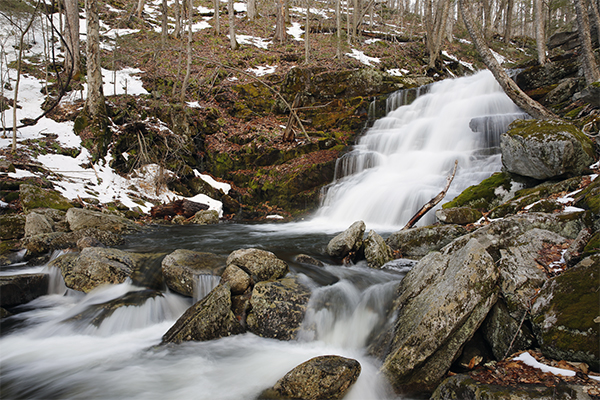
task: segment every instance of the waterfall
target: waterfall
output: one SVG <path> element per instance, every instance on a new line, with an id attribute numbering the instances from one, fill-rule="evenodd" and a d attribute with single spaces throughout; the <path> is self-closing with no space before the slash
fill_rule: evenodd
<path id="1" fill-rule="evenodd" d="M 487 69 L 471 76 L 438 82 L 429 86 L 428 93 L 417 98 L 409 105 L 399 107 L 378 120 L 361 138 L 352 151 L 340 159 L 336 168 L 335 181 L 326 188 L 321 207 L 312 223 L 344 229 L 356 220 L 364 220 L 369 227 L 384 230 L 392 230 L 402 226 L 413 216 L 420 207 L 440 192 L 456 159 L 459 165 L 456 176 L 444 201 L 449 201 L 467 187 L 476 184 L 501 168 L 501 160 L 497 146 L 500 129 L 494 131 L 476 132 L 470 128 L 471 120 L 484 117 L 494 117 L 502 123 L 490 125 L 506 127 L 512 120 L 524 116 L 519 109 L 505 94 Z M 429 212 L 420 224 L 429 224 L 435 221 L 434 212 Z M 474 125 L 478 131 L 480 126 L 485 130 L 486 122 Z M 398 102 L 396 96 L 391 96 L 389 101 Z"/>
<path id="2" fill-rule="evenodd" d="M 195 276 L 194 287 L 194 295 L 193 299 L 194 303 L 202 299 L 212 291 L 220 282 L 220 276 L 214 275 L 204 274 L 200 274 Z"/>

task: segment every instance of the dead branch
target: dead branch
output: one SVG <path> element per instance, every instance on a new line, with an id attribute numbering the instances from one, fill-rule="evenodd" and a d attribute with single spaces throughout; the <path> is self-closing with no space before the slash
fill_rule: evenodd
<path id="1" fill-rule="evenodd" d="M 409 229 L 415 225 L 427 212 L 438 204 L 445 196 L 455 175 L 457 169 L 458 161 L 456 159 L 452 173 L 452 174 L 447 177 L 447 182 L 445 188 L 441 192 L 422 207 L 408 222 L 402 229 L 403 230 Z"/>

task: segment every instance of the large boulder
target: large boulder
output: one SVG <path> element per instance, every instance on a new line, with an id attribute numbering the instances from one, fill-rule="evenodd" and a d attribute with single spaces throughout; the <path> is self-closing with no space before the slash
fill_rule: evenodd
<path id="1" fill-rule="evenodd" d="M 244 331 L 231 309 L 232 303 L 229 285 L 226 283 L 218 286 L 209 293 L 206 297 L 189 308 L 175 323 L 165 334 L 162 339 L 162 344 L 171 343 L 180 343 L 186 341 L 205 341 L 225 337 L 234 334 L 238 334 Z"/>
<path id="2" fill-rule="evenodd" d="M 561 360 L 584 362 L 597 372 L 600 368 L 600 337 L 598 321 L 598 306 L 600 302 L 600 255 L 593 255 L 582 260 L 579 264 L 547 282 L 540 292 L 531 310 L 533 328 L 543 354 L 548 357 Z"/>
<path id="3" fill-rule="evenodd" d="M 77 242 L 83 238 L 92 238 L 106 246 L 113 246 L 123 244 L 124 240 L 122 236 L 105 230 L 101 230 L 94 228 L 88 228 L 70 232 L 50 232 L 27 237 L 22 242 L 24 247 L 28 250 L 28 257 L 39 256 L 54 250 L 73 248 L 77 248 Z"/>
<path id="4" fill-rule="evenodd" d="M 183 249 L 178 249 L 167 255 L 162 261 L 162 272 L 165 283 L 170 289 L 187 296 L 194 297 L 196 281 L 198 275 L 220 275 L 224 270 L 226 263 L 226 259 L 213 253 L 199 252 Z"/>
<path id="5" fill-rule="evenodd" d="M 26 217 L 22 215 L 16 214 L 7 214 L 5 215 L 0 215 L 0 240 L 6 241 L 4 240 L 18 239 L 24 237 L 25 231 Z"/>
<path id="6" fill-rule="evenodd" d="M 72 231 L 75 231 L 88 228 L 94 228 L 109 231 L 113 233 L 122 234 L 132 233 L 141 229 L 138 225 L 124 218 L 119 216 L 86 209 L 70 208 L 67 212 L 66 219 Z"/>
<path id="7" fill-rule="evenodd" d="M 250 276 L 244 271 L 240 268 L 232 264 L 227 266 L 222 275 L 220 280 L 224 283 L 227 282 L 230 286 L 232 294 L 237 295 L 243 294 L 250 286 L 252 282 Z"/>
<path id="8" fill-rule="evenodd" d="M 19 188 L 19 198 L 23 211 L 26 212 L 36 208 L 50 208 L 65 211 L 74 206 L 72 203 L 58 192 L 53 190 L 44 189 L 37 186 L 26 184 L 21 184 Z"/>
<path id="9" fill-rule="evenodd" d="M 259 282 L 254 286 L 250 300 L 252 309 L 247 318 L 248 329 L 259 336 L 284 340 L 290 340 L 295 339 L 304 318 L 311 293 L 309 288 L 300 283 L 296 277 L 291 277 L 269 282 Z"/>
<path id="10" fill-rule="evenodd" d="M 565 175 L 578 175 L 592 163 L 594 159 L 593 145 L 590 139 L 574 126 L 566 123 L 560 123 L 548 121 L 527 120 L 513 122 L 509 131 L 501 136 L 501 144 L 503 168 L 508 172 L 540 180 L 544 180 Z"/>
<path id="11" fill-rule="evenodd" d="M 89 247 L 84 249 L 78 254 L 66 254 L 52 261 L 49 265 L 60 269 L 65 282 L 66 286 L 72 289 L 84 292 L 88 292 L 97 287 L 104 284 L 115 284 L 122 283 L 141 269 L 148 256 L 139 254 L 131 253 L 116 249 L 93 247 Z"/>
<path id="12" fill-rule="evenodd" d="M 39 273 L 34 274 L 24 274 L 8 276 L 0 276 L 0 307 L 10 307 L 26 303 L 36 298 L 48 294 L 48 289 L 49 279 L 47 274 Z"/>
<path id="13" fill-rule="evenodd" d="M 255 283 L 261 281 L 280 279 L 288 273 L 288 266 L 284 261 L 276 257 L 273 253 L 263 250 L 253 248 L 236 250 L 227 257 L 227 265 L 235 265 L 243 270 L 250 275 Z"/>
<path id="14" fill-rule="evenodd" d="M 343 258 L 353 252 L 356 252 L 361 246 L 363 237 L 366 227 L 364 221 L 357 221 L 351 225 L 348 229 L 331 239 L 327 246 L 327 252 L 330 256 L 338 258 Z"/>
<path id="15" fill-rule="evenodd" d="M 395 323 L 391 340 L 381 369 L 397 391 L 404 392 L 433 390 L 458 356 L 463 346 L 473 335 L 485 318 L 497 299 L 497 284 L 499 273 L 494 261 L 483 245 L 475 239 L 471 239 L 458 249 L 445 254 L 434 252 L 419 261 L 402 281 L 398 291 L 400 295 L 394 302 Z"/>
<path id="16" fill-rule="evenodd" d="M 260 395 L 258 399 L 298 399 L 309 400 L 342 399 L 359 377 L 361 370 L 360 363 L 353 359 L 330 355 L 331 356 L 319 356 L 306 361 L 289 372 L 271 388 L 266 390 Z"/>
<path id="17" fill-rule="evenodd" d="M 481 211 L 468 207 L 455 207 L 457 208 L 438 209 L 435 213 L 437 219 L 441 222 L 447 224 L 465 225 L 473 223 L 479 220 L 482 216 Z"/>
<path id="18" fill-rule="evenodd" d="M 53 228 L 51 223 L 45 216 L 32 212 L 26 215 L 25 232 L 25 237 L 33 236 L 39 234 L 48 233 L 53 232 Z"/>
<path id="19" fill-rule="evenodd" d="M 368 232 L 367 237 L 364 241 L 364 253 L 369 267 L 374 268 L 379 268 L 393 259 L 392 249 L 387 245 L 382 237 L 372 230 Z"/>
<path id="20" fill-rule="evenodd" d="M 190 222 L 194 224 L 203 225 L 214 224 L 218 224 L 219 220 L 219 213 L 215 210 L 201 210 L 196 213 L 192 218 Z"/>
<path id="21" fill-rule="evenodd" d="M 428 254 L 429 252 L 439 250 L 453 240 L 467 233 L 463 227 L 456 225 L 436 225 L 414 228 L 398 231 L 393 233 L 387 238 L 386 242 L 391 249 L 399 251 L 403 257 L 412 258 L 420 258 Z"/>

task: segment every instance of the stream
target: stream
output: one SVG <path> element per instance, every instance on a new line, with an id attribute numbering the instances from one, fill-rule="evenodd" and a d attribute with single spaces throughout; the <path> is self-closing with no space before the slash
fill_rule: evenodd
<path id="1" fill-rule="evenodd" d="M 360 140 L 353 151 L 339 161 L 335 180 L 326 191 L 323 205 L 314 218 L 303 222 L 283 224 L 242 224 L 224 223 L 206 226 L 157 226 L 128 237 L 121 249 L 135 252 L 167 254 L 177 249 L 187 249 L 227 255 L 234 250 L 253 247 L 271 251 L 288 263 L 291 272 L 313 291 L 299 339 L 289 342 L 262 338 L 249 333 L 206 342 L 189 342 L 179 345 L 158 346 L 162 336 L 193 301 L 166 290 L 163 295 L 149 298 L 140 305 L 121 307 L 98 325 L 83 323 L 77 316 L 92 306 L 144 289 L 128 283 L 100 287 L 87 295 L 65 288 L 59 273 L 45 266 L 33 267 L 13 266 L 2 274 L 41 271 L 51 274 L 50 294 L 12 310 L 16 315 L 2 320 L 0 336 L 0 391 L 2 398 L 55 399 L 252 399 L 302 362 L 319 355 L 340 355 L 358 360 L 362 367 L 361 376 L 345 398 L 351 400 L 380 399 L 398 399 L 378 371 L 381 362 L 368 356 L 366 350 L 369 340 L 390 322 L 385 314 L 394 297 L 397 285 L 410 269 L 410 264 L 397 259 L 378 270 L 368 268 L 364 262 L 349 266 L 336 265 L 326 254 L 327 243 L 337 233 L 360 219 L 383 236 L 401 228 L 419 207 L 440 191 L 455 160 L 459 160 L 459 170 L 447 199 L 501 169 L 497 142 L 471 131 L 469 124 L 473 118 L 499 115 L 510 122 L 519 111 L 501 91 L 489 72 L 485 71 L 468 77 L 432 84 L 429 93 L 418 98 L 410 105 L 399 107 L 377 122 Z M 325 262 L 325 267 L 311 267 L 294 261 L 298 254 L 307 254 Z M 429 215 L 424 223 L 433 222 Z"/>

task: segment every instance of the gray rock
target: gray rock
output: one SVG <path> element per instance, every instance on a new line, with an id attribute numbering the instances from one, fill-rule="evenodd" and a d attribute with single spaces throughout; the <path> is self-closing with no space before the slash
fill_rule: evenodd
<path id="1" fill-rule="evenodd" d="M 237 250 L 231 253 L 227 259 L 227 265 L 235 265 L 249 274 L 255 283 L 261 281 L 280 279 L 288 273 L 288 267 L 286 263 L 278 258 L 273 253 L 263 250 L 251 248 Z"/>
<path id="2" fill-rule="evenodd" d="M 81 250 L 87 247 L 106 247 L 101 241 L 96 238 L 87 236 L 85 236 L 78 240 L 77 240 L 76 244 L 78 249 Z"/>
<path id="3" fill-rule="evenodd" d="M 74 208 L 70 208 L 67 212 L 66 219 L 72 231 L 75 231 L 88 228 L 94 228 L 108 231 L 113 233 L 122 234 L 132 233 L 141 229 L 138 225 L 124 218 L 118 216 L 90 210 Z"/>
<path id="4" fill-rule="evenodd" d="M 433 390 L 459 354 L 464 344 L 469 340 L 480 325 L 497 299 L 497 283 L 499 274 L 493 259 L 477 240 L 473 239 L 451 253 L 445 254 L 434 252 L 419 261 L 402 281 L 394 305 L 396 320 L 391 342 L 381 369 L 397 391 L 414 391 Z"/>
<path id="5" fill-rule="evenodd" d="M 479 211 L 469 207 L 455 207 L 457 208 L 440 209 L 436 210 L 435 214 L 437 219 L 441 222 L 447 224 L 465 225 L 473 223 L 477 221 L 482 217 L 482 213 Z"/>
<path id="6" fill-rule="evenodd" d="M 367 237 L 364 241 L 364 251 L 368 266 L 371 268 L 381 268 L 386 263 L 393 259 L 392 249 L 387 245 L 382 237 L 372 230 L 367 233 Z"/>
<path id="7" fill-rule="evenodd" d="M 578 175 L 593 162 L 593 146 L 590 140 L 574 126 L 569 124 L 544 121 L 529 120 L 513 123 L 510 130 L 501 136 L 501 147 L 503 168 L 508 172 L 541 180 L 548 179 L 564 175 Z"/>
<path id="8" fill-rule="evenodd" d="M 201 210 L 196 213 L 193 217 L 190 222 L 194 224 L 203 225 L 214 224 L 218 224 L 219 220 L 219 216 L 217 210 Z"/>
<path id="9" fill-rule="evenodd" d="M 366 227 L 364 221 L 357 221 L 351 225 L 348 229 L 331 239 L 327 246 L 327 252 L 331 257 L 344 258 L 349 254 L 358 250 L 362 244 L 362 240 Z"/>
<path id="10" fill-rule="evenodd" d="M 553 387 L 549 387 L 541 385 L 523 384 L 516 387 L 512 386 L 501 386 L 482 383 L 476 381 L 467 375 L 455 375 L 446 379 L 435 391 L 431 396 L 431 400 L 514 400 L 553 400 L 557 399 L 572 400 L 590 400 L 593 398 L 587 394 L 584 387 L 580 385 L 564 384 Z"/>
<path id="11" fill-rule="evenodd" d="M 568 78 L 563 80 L 553 89 L 546 95 L 544 99 L 547 104 L 556 104 L 564 102 L 570 100 L 574 94 L 578 91 L 582 82 L 582 78 Z"/>
<path id="12" fill-rule="evenodd" d="M 171 343 L 180 343 L 186 341 L 204 341 L 211 340 L 228 336 L 235 334 L 243 333 L 244 330 L 231 310 L 232 303 L 229 285 L 225 283 L 217 286 L 212 292 L 203 299 L 192 306 L 185 312 L 165 334 L 162 339 L 162 344 Z"/>
<path id="13" fill-rule="evenodd" d="M 52 226 L 53 231 L 60 232 L 66 232 L 70 230 L 70 229 L 66 220 L 66 212 L 60 210 L 49 208 L 37 208 L 31 211 L 37 214 L 43 215 Z"/>
<path id="14" fill-rule="evenodd" d="M 11 316 L 12 314 L 7 310 L 1 307 L 0 308 L 0 319 L 3 319 Z"/>
<path id="15" fill-rule="evenodd" d="M 391 249 L 400 251 L 402 257 L 415 258 L 420 258 L 428 254 L 429 252 L 439 250 L 456 238 L 466 234 L 467 232 L 463 227 L 456 225 L 434 225 L 432 226 L 419 227 L 398 231 L 393 233 L 387 238 L 386 242 Z"/>
<path id="16" fill-rule="evenodd" d="M 148 256 L 144 255 L 126 252 L 116 249 L 93 247 L 83 248 L 80 254 L 66 254 L 52 261 L 49 265 L 59 268 L 65 281 L 66 286 L 72 289 L 84 292 L 88 292 L 97 287 L 103 284 L 115 284 L 122 283 L 135 272 L 139 270 Z"/>
<path id="17" fill-rule="evenodd" d="M 0 276 L 0 306 L 5 307 L 9 307 L 24 304 L 36 298 L 48 294 L 48 289 L 49 279 L 47 274 L 38 273 L 36 274 L 24 274 L 8 276 Z"/>
<path id="18" fill-rule="evenodd" d="M 196 276 L 201 275 L 221 275 L 226 265 L 226 259 L 213 253 L 203 252 L 199 252 L 183 249 L 178 249 L 166 256 L 162 261 L 162 272 L 165 283 L 170 289 L 187 296 L 193 297 L 196 283 Z"/>
<path id="19" fill-rule="evenodd" d="M 240 268 L 232 264 L 227 266 L 223 273 L 220 280 L 224 283 L 229 283 L 231 290 L 232 294 L 237 295 L 242 294 L 249 288 L 251 283 L 251 279 L 249 275 Z"/>
<path id="20" fill-rule="evenodd" d="M 592 237 L 593 233 L 592 229 L 586 228 L 581 230 L 576 239 L 570 244 L 568 250 L 562 255 L 568 267 L 572 267 L 579 262 L 586 246 Z"/>
<path id="21" fill-rule="evenodd" d="M 16 214 L 8 214 L 4 215 L 0 215 L 0 240 L 7 240 L 18 239 L 23 237 L 25 233 L 25 229 L 26 217 L 22 215 Z"/>
<path id="22" fill-rule="evenodd" d="M 272 387 L 261 394 L 258 399 L 301 399 L 306 400 L 329 399 L 342 399 L 360 375 L 361 367 L 359 361 L 338 356 L 319 356 L 306 361 L 289 372 Z"/>
<path id="23" fill-rule="evenodd" d="M 52 232 L 28 237 L 23 240 L 23 245 L 27 250 L 29 256 L 39 256 L 55 250 L 70 248 L 76 248 L 79 240 L 83 238 L 92 238 L 97 240 L 105 246 L 113 246 L 123 244 L 124 240 L 122 236 L 111 232 L 94 228 L 88 228 L 72 232 Z"/>
<path id="24" fill-rule="evenodd" d="M 531 319 L 534 331 L 543 354 L 547 357 L 562 360 L 581 362 L 585 362 L 595 371 L 600 370 L 600 340 L 599 325 L 597 321 L 600 301 L 600 255 L 596 254 L 582 260 L 579 264 L 547 282 L 540 292 L 531 310 Z"/>
<path id="25" fill-rule="evenodd" d="M 44 216 L 35 212 L 32 212 L 26 215 L 25 232 L 24 236 L 28 237 L 40 234 L 53 232 L 52 223 Z"/>
<path id="26" fill-rule="evenodd" d="M 322 262 L 318 260 L 313 257 L 303 254 L 301 254 L 296 257 L 296 261 L 299 263 L 316 266 L 318 267 L 322 267 L 324 266 L 323 262 Z"/>
<path id="27" fill-rule="evenodd" d="M 588 86 L 580 92 L 574 94 L 572 98 L 573 101 L 582 100 L 585 102 L 589 103 L 596 107 L 600 107 L 600 88 L 597 83 Z"/>
<path id="28" fill-rule="evenodd" d="M 290 277 L 270 282 L 259 282 L 254 286 L 250 301 L 252 309 L 247 318 L 248 329 L 259 336 L 284 340 L 290 340 L 295 339 L 304 317 L 311 292 L 294 277 Z"/>

